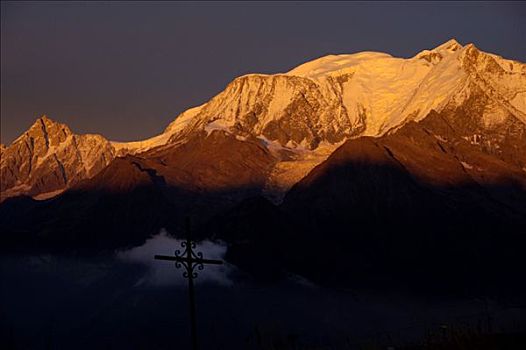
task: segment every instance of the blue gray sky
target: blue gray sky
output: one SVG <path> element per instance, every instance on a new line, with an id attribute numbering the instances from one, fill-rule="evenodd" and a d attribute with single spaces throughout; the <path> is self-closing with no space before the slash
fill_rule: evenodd
<path id="1" fill-rule="evenodd" d="M 1 2 L 1 142 L 8 144 L 25 130 L 41 114 L 66 123 L 77 133 L 99 133 L 112 140 L 124 141 L 145 138 L 159 133 L 183 110 L 205 102 L 220 91 L 235 77 L 248 73 L 273 73 L 284 72 L 302 63 L 327 54 L 350 53 L 369 50 L 386 52 L 398 57 L 409 57 L 424 49 L 432 48 L 454 37 L 462 44 L 473 43 L 482 50 L 526 62 L 526 4 L 522 2 L 362 2 L 193 2 Z"/>

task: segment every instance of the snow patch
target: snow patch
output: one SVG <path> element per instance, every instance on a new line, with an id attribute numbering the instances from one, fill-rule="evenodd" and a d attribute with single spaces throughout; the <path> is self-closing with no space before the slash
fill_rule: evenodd
<path id="1" fill-rule="evenodd" d="M 164 132 L 160 134 L 145 140 L 128 142 L 121 142 L 111 141 L 111 144 L 114 148 L 117 154 L 120 155 L 128 153 L 134 154 L 144 152 L 149 150 L 167 144 L 170 138 L 179 132 L 183 131 L 194 119 L 202 109 L 203 105 L 202 105 L 188 109 L 182 113 L 171 123 L 167 127 Z"/>
<path id="2" fill-rule="evenodd" d="M 118 142 L 112 141 L 111 144 L 114 148 L 117 154 L 128 153 L 138 153 L 143 152 L 156 147 L 166 144 L 172 135 L 171 133 L 164 133 L 142 141 L 128 142 Z"/>
<path id="3" fill-rule="evenodd" d="M 439 135 L 433 134 L 434 137 L 438 140 L 442 142 L 446 143 L 449 141 L 443 137 Z"/>
<path id="4" fill-rule="evenodd" d="M 208 136 L 212 131 L 219 130 L 223 131 L 227 133 L 231 133 L 230 129 L 232 126 L 232 124 L 222 119 L 217 119 L 207 124 L 204 128 Z"/>
<path id="5" fill-rule="evenodd" d="M 460 162 L 464 169 L 469 170 L 473 169 L 473 166 L 466 162 L 462 161 Z"/>
<path id="6" fill-rule="evenodd" d="M 278 154 L 283 151 L 293 153 L 298 155 L 313 152 L 307 148 L 298 144 L 291 140 L 285 145 L 281 145 L 278 141 L 272 140 L 267 139 L 264 135 L 258 135 L 257 137 L 262 143 L 271 153 Z"/>
<path id="7" fill-rule="evenodd" d="M 164 130 L 163 134 L 169 133 L 172 134 L 182 131 L 185 127 L 189 125 L 192 120 L 199 114 L 205 104 L 198 106 L 189 109 L 180 114 L 173 122 L 169 124 L 167 128 Z"/>

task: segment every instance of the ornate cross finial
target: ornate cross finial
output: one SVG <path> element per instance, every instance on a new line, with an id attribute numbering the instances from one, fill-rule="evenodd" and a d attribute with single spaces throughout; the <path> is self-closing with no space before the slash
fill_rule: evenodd
<path id="1" fill-rule="evenodd" d="M 214 264 L 218 265 L 224 263 L 220 260 L 204 259 L 202 252 L 195 252 L 196 244 L 195 242 L 191 240 L 190 219 L 186 218 L 186 226 L 187 236 L 185 241 L 181 242 L 181 246 L 184 250 L 182 254 L 180 250 L 175 250 L 174 255 L 175 256 L 155 255 L 155 259 L 161 260 L 174 261 L 176 268 L 184 267 L 183 277 L 188 279 L 188 285 L 190 308 L 191 327 L 192 349 L 196 350 L 198 349 L 197 342 L 195 306 L 194 285 L 193 280 L 199 276 L 195 269 L 200 271 L 204 269 L 204 264 Z"/>

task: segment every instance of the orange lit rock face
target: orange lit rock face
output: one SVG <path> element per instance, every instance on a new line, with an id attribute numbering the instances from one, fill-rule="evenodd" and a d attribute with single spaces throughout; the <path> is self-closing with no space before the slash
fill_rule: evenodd
<path id="1" fill-rule="evenodd" d="M 526 83 L 525 64 L 480 51 L 472 44 L 463 47 L 453 39 L 436 48 L 423 51 L 411 58 L 403 59 L 376 52 L 326 56 L 303 64 L 286 73 L 273 75 L 251 74 L 234 79 L 224 90 L 205 104 L 185 111 L 159 135 L 147 140 L 126 143 L 110 142 L 99 135 L 75 135 L 67 126 L 43 117 L 9 147 L 1 149 L 1 199 L 22 194 L 50 197 L 85 180 L 91 179 L 118 157 L 124 157 L 107 169 L 104 178 L 97 178 L 97 183 L 108 188 L 114 183 L 117 192 L 148 181 L 150 174 L 130 165 L 136 163 L 160 176 L 168 187 L 184 187 L 191 191 L 227 191 L 244 188 L 258 189 L 278 204 L 291 186 L 303 178 L 346 140 L 369 136 L 373 142 L 381 142 L 414 177 L 431 184 L 442 185 L 475 181 L 497 182 L 506 173 L 514 179 L 522 177 L 526 168 L 525 136 L 526 96 L 522 90 Z"/>
<path id="2" fill-rule="evenodd" d="M 247 140 L 241 141 L 221 131 L 213 131 L 210 135 L 198 134 L 174 152 L 168 151 L 162 152 L 155 157 L 166 163 L 168 183 L 187 184 L 191 187 L 205 191 L 219 191 L 235 189 L 256 188 L 262 187 L 272 166 L 277 160 L 258 140 Z"/>
<path id="3" fill-rule="evenodd" d="M 506 218 L 510 224 L 518 219 L 523 225 L 526 214 L 526 174 L 523 167 L 526 133 L 524 124 L 512 116 L 508 117 L 480 142 L 474 142 L 472 135 L 481 129 L 480 117 L 466 114 L 463 108 L 440 113 L 432 112 L 419 123 L 411 122 L 390 135 L 378 138 L 364 137 L 348 141 L 289 191 L 284 202 L 284 208 L 293 215 L 309 218 L 311 213 L 319 218 L 344 225 L 351 225 L 351 221 L 383 222 L 390 217 L 396 217 L 397 224 L 424 223 L 419 221 L 428 216 L 436 220 L 440 217 L 447 223 L 462 219 L 462 212 L 470 211 L 471 221 L 484 216 Z M 492 140 L 493 148 L 483 146 L 485 141 Z M 496 137 L 500 132 L 509 136 L 501 138 Z M 511 143 L 521 147 L 508 147 Z"/>
<path id="4" fill-rule="evenodd" d="M 1 189 L 4 197 L 9 196 L 10 192 L 34 195 L 61 190 L 70 186 L 85 178 L 89 178 L 105 167 L 114 158 L 112 145 L 100 135 L 74 135 L 67 126 L 53 121 L 45 116 L 36 120 L 27 132 L 14 141 L 12 145 L 2 151 L 1 168 Z"/>
<path id="5" fill-rule="evenodd" d="M 136 187 L 147 186 L 155 186 L 167 189 L 174 188 L 198 193 L 230 191 L 261 190 L 269 172 L 276 159 L 257 141 L 241 141 L 221 131 L 214 131 L 208 137 L 205 133 L 196 135 L 183 145 L 176 147 L 168 147 L 147 152 L 137 156 L 128 156 L 115 159 L 111 164 L 92 179 L 79 184 L 75 189 L 90 190 L 104 190 L 120 192 L 126 192 Z"/>
<path id="6" fill-rule="evenodd" d="M 468 118 L 460 110 L 455 113 L 444 113 L 440 114 L 433 112 L 420 123 L 411 123 L 406 125 L 395 134 L 378 139 L 414 177 L 425 183 L 443 186 L 452 186 L 473 183 L 498 183 L 505 179 L 517 181 L 526 185 L 525 178 L 526 173 L 521 169 L 524 163 L 524 154 L 520 151 L 526 147 L 525 129 L 523 124 L 517 121 L 508 120 L 503 127 L 522 128 L 521 136 L 511 142 L 508 138 L 499 139 L 490 133 L 480 137 L 477 142 L 473 141 L 477 132 L 470 129 L 466 129 L 459 125 L 458 120 Z M 519 147 L 508 147 L 509 144 L 525 146 Z M 493 146 L 488 148 L 485 143 Z"/>
<path id="7" fill-rule="evenodd" d="M 55 147 L 65 140 L 71 133 L 68 127 L 62 124 L 54 123 L 44 116 L 36 121 L 26 133 L 16 140 L 9 150 L 2 154 L 2 180 L 1 187 L 2 191 L 14 186 L 18 182 L 24 183 L 32 174 L 36 170 L 38 161 L 43 158 L 51 147 Z M 55 176 L 55 180 L 64 185 L 64 179 L 59 176 Z"/>

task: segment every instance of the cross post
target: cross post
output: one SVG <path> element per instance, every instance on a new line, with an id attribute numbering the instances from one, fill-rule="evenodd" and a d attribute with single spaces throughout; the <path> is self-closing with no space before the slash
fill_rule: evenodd
<path id="1" fill-rule="evenodd" d="M 156 255 L 153 257 L 158 260 L 175 261 L 176 268 L 184 267 L 183 277 L 188 278 L 188 287 L 191 334 L 192 350 L 198 350 L 196 319 L 195 297 L 194 292 L 194 279 L 197 278 L 198 274 L 194 269 L 203 270 L 205 264 L 212 264 L 219 265 L 224 263 L 220 260 L 204 259 L 201 252 L 195 252 L 196 244 L 191 238 L 190 220 L 187 216 L 186 221 L 186 240 L 181 243 L 181 247 L 186 249 L 182 253 L 177 249 L 174 256 Z"/>

